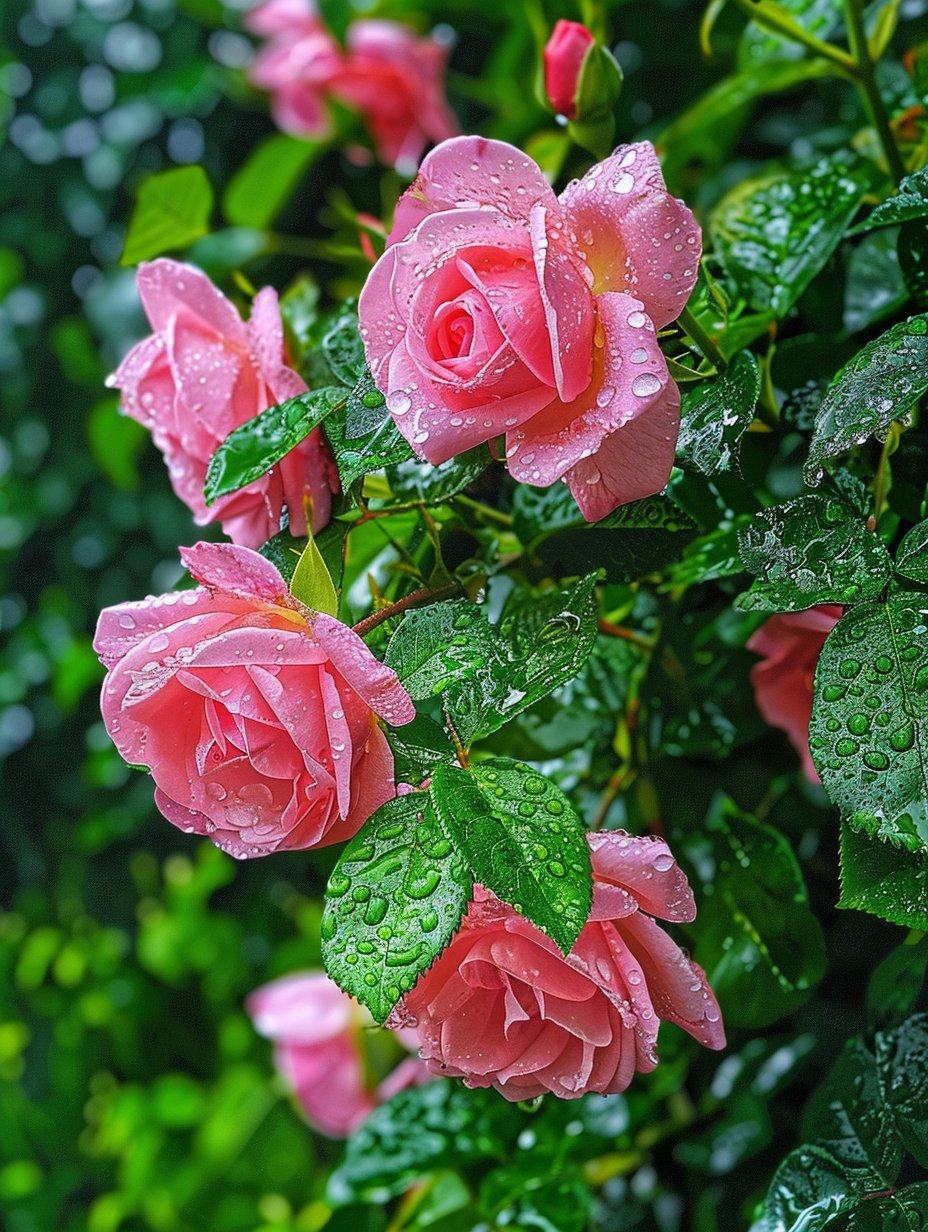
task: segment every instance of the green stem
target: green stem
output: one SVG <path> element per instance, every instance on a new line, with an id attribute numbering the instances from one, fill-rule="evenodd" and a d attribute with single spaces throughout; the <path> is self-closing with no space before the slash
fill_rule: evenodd
<path id="1" fill-rule="evenodd" d="M 817 38 L 793 20 L 780 14 L 776 8 L 766 6 L 753 0 L 735 0 L 738 6 L 747 16 L 765 29 L 778 33 L 794 42 L 799 43 L 818 55 L 840 66 L 843 71 L 854 73 L 858 67 L 854 59 L 838 47 Z"/>
<path id="2" fill-rule="evenodd" d="M 508 529 L 513 526 L 513 517 L 460 493 L 450 499 L 452 505 L 460 505 L 470 510 L 477 516 L 486 521 L 494 522 Z"/>
<path id="3" fill-rule="evenodd" d="M 727 361 L 715 341 L 699 323 L 689 307 L 683 309 L 678 320 L 679 325 L 700 350 L 706 359 L 710 361 L 719 370 L 727 369 Z"/>
<path id="4" fill-rule="evenodd" d="M 870 56 L 864 25 L 861 0 L 843 0 L 848 31 L 848 41 L 855 68 L 856 80 L 875 128 L 893 180 L 898 188 L 906 173 L 890 124 L 889 117 L 876 81 L 873 61 Z"/>

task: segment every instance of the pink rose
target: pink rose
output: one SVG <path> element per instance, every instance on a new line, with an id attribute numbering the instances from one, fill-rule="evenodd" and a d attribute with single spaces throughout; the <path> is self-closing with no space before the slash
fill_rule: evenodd
<path id="1" fill-rule="evenodd" d="M 412 721 L 415 708 L 393 671 L 377 661 L 356 633 L 332 617 L 312 611 L 291 596 L 279 571 L 257 552 L 227 544 L 200 543 L 180 553 L 199 588 L 104 609 L 100 616 L 94 646 L 108 671 L 102 694 L 102 714 L 109 733 L 126 762 L 150 767 L 156 786 L 155 803 L 164 816 L 183 830 L 208 835 L 216 845 L 239 858 L 348 840 L 380 805 L 394 796 L 393 756 L 376 716 L 396 725 Z"/>
<path id="2" fill-rule="evenodd" d="M 421 1054 L 432 1072 L 463 1078 L 469 1087 L 494 1087 L 509 1100 L 517 1101 L 549 1092 L 571 1099 L 590 1091 L 607 1094 L 625 1090 L 635 1071 L 650 1072 L 658 1064 L 655 1046 L 660 1019 L 673 1021 L 709 1048 L 721 1049 L 725 1042 L 718 1006 L 702 971 L 655 922 L 652 916 L 679 922 L 695 918 L 694 895 L 663 840 L 606 832 L 589 835 L 594 878 L 593 906 L 589 920 L 567 958 L 547 936 L 489 892 L 479 886 L 462 927 L 443 954 L 399 1005 L 395 1019 L 417 1027 Z"/>
<path id="3" fill-rule="evenodd" d="M 812 710 L 814 672 L 826 639 L 844 611 L 840 605 L 820 605 L 803 611 L 774 615 L 761 626 L 746 643 L 748 649 L 765 657 L 751 669 L 750 676 L 758 709 L 767 723 L 784 731 L 801 759 L 805 774 L 813 783 L 821 782 L 813 764 L 808 741 L 808 733 Z"/>
<path id="4" fill-rule="evenodd" d="M 581 71 L 589 49 L 596 44 L 594 37 L 581 23 L 561 19 L 557 22 L 543 52 L 545 88 L 549 101 L 557 113 L 572 120 L 577 118 L 576 101 L 579 88 Z"/>
<path id="5" fill-rule="evenodd" d="M 308 1121 L 331 1138 L 347 1138 L 374 1108 L 407 1087 L 430 1079 L 422 1061 L 412 1058 L 403 1059 L 378 1085 L 370 1075 L 372 1060 L 365 1045 L 374 1023 L 369 1014 L 322 972 L 295 974 L 279 979 L 254 991 L 245 1004 L 258 1032 L 275 1042 L 275 1063 L 296 1096 Z M 418 1046 L 414 1033 L 400 1031 L 395 1033 L 408 1049 Z"/>
<path id="6" fill-rule="evenodd" d="M 281 129 L 294 135 L 319 138 L 327 135 L 330 125 L 327 102 L 333 77 L 341 68 L 343 55 L 338 44 L 323 24 L 310 0 L 267 0 L 245 16 L 244 23 L 253 32 L 269 37 L 269 42 L 259 50 L 248 71 L 249 79 L 256 87 L 271 93 L 271 108 L 276 123 Z"/>
<path id="7" fill-rule="evenodd" d="M 413 174 L 427 145 L 443 141 L 459 132 L 457 121 L 446 100 L 444 83 L 448 46 L 430 37 L 418 37 L 404 25 L 387 20 L 361 19 L 349 26 L 346 38 L 348 55 L 332 81 L 333 93 L 359 111 L 373 139 L 379 160 L 405 173 Z"/>
<path id="8" fill-rule="evenodd" d="M 545 486 L 564 476 L 587 520 L 598 520 L 619 505 L 661 490 L 670 474 L 679 424 L 680 400 L 655 334 L 680 313 L 694 284 L 700 255 L 700 230 L 688 208 L 667 193 L 653 147 L 648 142 L 622 147 L 556 197 L 535 162 L 509 145 L 473 136 L 447 141 L 426 157 L 415 182 L 399 201 L 387 251 L 372 270 L 360 297 L 361 330 L 370 367 L 402 434 L 422 457 L 434 465 L 505 432 L 509 470 L 517 480 Z"/>
<path id="9" fill-rule="evenodd" d="M 319 530 L 329 519 L 331 490 L 338 491 L 337 473 L 318 428 L 260 479 L 206 507 L 202 493 L 209 460 L 226 435 L 264 410 L 308 390 L 304 380 L 286 364 L 282 323 L 276 290 L 267 286 L 254 297 L 251 319 L 245 323 L 232 303 L 197 268 L 162 258 L 138 267 L 137 282 L 144 310 L 155 332 L 131 350 L 106 384 L 121 390 L 122 409 L 150 430 L 167 463 L 174 492 L 192 509 L 198 526 L 220 519 L 227 535 L 244 546 L 258 547 L 280 530 L 282 507 L 287 506 L 291 531 L 298 536 L 307 534 L 306 501 L 311 502 L 313 530 Z"/>

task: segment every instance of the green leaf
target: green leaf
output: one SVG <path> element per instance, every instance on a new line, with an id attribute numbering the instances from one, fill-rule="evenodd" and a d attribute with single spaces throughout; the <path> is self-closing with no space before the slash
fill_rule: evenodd
<path id="1" fill-rule="evenodd" d="M 497 652 L 497 636 L 478 606 L 462 599 L 441 602 L 406 613 L 387 646 L 383 662 L 395 671 L 413 700 L 439 695 L 454 681 L 464 679 L 489 665 Z"/>
<path id="2" fill-rule="evenodd" d="M 451 760 L 455 757 L 455 750 L 444 730 L 435 721 L 424 715 L 418 715 L 413 721 L 398 728 L 388 728 L 386 735 L 394 755 L 394 773 L 397 781 L 417 784 L 427 777 L 437 762 Z"/>
<path id="3" fill-rule="evenodd" d="M 701 833 L 687 835 L 683 849 L 704 890 L 697 921 L 690 931 L 697 937 L 694 958 L 703 966 L 722 1007 L 725 1022 L 732 1026 L 764 1027 L 802 1006 L 826 969 L 826 953 L 821 927 L 811 910 L 800 868 L 789 842 L 777 830 L 738 810 L 731 800 L 721 796 L 714 802 Z"/>
<path id="4" fill-rule="evenodd" d="M 679 464 L 707 475 L 730 468 L 735 448 L 754 417 L 754 411 L 760 391 L 760 375 L 756 359 L 750 351 L 743 351 L 736 356 L 731 366 L 716 377 L 682 393 L 682 418 L 676 452 Z"/>
<path id="5" fill-rule="evenodd" d="M 263 544 L 259 552 L 275 566 L 289 585 L 303 552 L 309 541 L 304 537 L 297 538 L 292 535 L 288 528 L 284 528 Z"/>
<path id="6" fill-rule="evenodd" d="M 848 263 L 843 314 L 843 326 L 850 333 L 862 331 L 875 322 L 897 311 L 910 297 L 900 266 L 898 251 L 898 231 L 885 229 L 868 236 L 854 248 Z"/>
<path id="7" fill-rule="evenodd" d="M 776 32 L 766 29 L 756 21 L 750 21 L 745 27 L 739 44 L 738 61 L 740 67 L 746 67 L 765 61 L 796 60 L 808 54 L 806 49 L 800 44 Z M 787 14 L 804 30 L 823 40 L 828 40 L 840 26 L 842 14 L 840 0 L 780 0 L 778 8 Z"/>
<path id="8" fill-rule="evenodd" d="M 713 212 L 711 227 L 714 246 L 732 283 L 755 309 L 772 311 L 779 317 L 784 316 L 833 253 L 863 196 L 863 187 L 848 175 L 845 166 L 826 158 L 808 170 L 795 173 L 782 173 L 744 181 L 726 195 Z"/>
<path id="9" fill-rule="evenodd" d="M 896 924 L 913 929 L 928 930 L 928 851 L 909 851 L 854 829 L 845 820 L 841 824 L 841 895 L 838 907 L 865 911 Z"/>
<path id="10" fill-rule="evenodd" d="M 928 846 L 928 748 L 925 741 L 928 716 L 928 639 L 925 635 L 927 609 L 925 595 L 897 593 L 883 603 L 864 604 L 847 611 L 826 639 L 815 673 L 813 710 L 809 731 L 813 761 L 832 802 L 853 827 L 912 851 L 924 852 Z"/>
<path id="11" fill-rule="evenodd" d="M 851 229 L 848 234 L 852 235 L 880 227 L 894 225 L 928 216 L 928 168 L 922 168 L 903 179 L 896 194 L 877 206 L 866 219 Z"/>
<path id="12" fill-rule="evenodd" d="M 223 195 L 223 213 L 233 226 L 267 230 L 286 204 L 304 174 L 325 147 L 321 144 L 304 140 L 283 133 L 272 135 L 259 145 L 232 177 Z"/>
<path id="13" fill-rule="evenodd" d="M 337 616 L 339 603 L 337 592 L 331 576 L 319 548 L 310 533 L 308 542 L 299 559 L 290 581 L 290 591 L 294 597 L 311 609 L 332 616 Z"/>
<path id="14" fill-rule="evenodd" d="M 387 801 L 346 845 L 328 883 L 322 926 L 323 955 L 327 971 L 339 985 L 369 1008 L 377 1022 L 383 1022 L 404 993 L 409 991 L 447 945 L 466 911 L 474 882 L 460 850 L 453 844 L 427 792 L 417 792 Z"/>
<path id="15" fill-rule="evenodd" d="M 904 281 L 915 302 L 917 308 L 924 311 L 928 306 L 928 219 L 913 219 L 901 225 L 899 234 L 898 249 L 900 268 Z"/>
<path id="16" fill-rule="evenodd" d="M 905 1146 L 923 1168 L 928 1168 L 928 1015 L 920 1014 L 910 1018 L 896 1030 L 887 1034 L 878 1034 L 876 1038 L 876 1055 L 883 1095 L 895 1119 L 896 1126 Z M 928 1208 L 923 1208 L 922 1214 L 928 1213 Z"/>
<path id="17" fill-rule="evenodd" d="M 871 435 L 883 433 L 894 420 L 902 419 L 928 388 L 928 316 L 921 315 L 897 324 L 862 349 L 835 377 L 816 415 L 814 435 L 804 473 L 807 483 L 815 484 L 821 481 L 824 462 L 863 442 Z"/>
<path id="18" fill-rule="evenodd" d="M 326 425 L 326 434 L 335 456 L 342 488 L 347 491 L 357 479 L 391 464 L 408 461 L 415 456 L 410 446 L 399 432 L 391 415 L 384 405 L 379 411 L 375 426 L 364 433 L 353 438 L 348 438 L 346 418 L 342 415 L 334 416 Z"/>
<path id="19" fill-rule="evenodd" d="M 209 463 L 204 490 L 206 504 L 211 504 L 220 497 L 241 489 L 259 478 L 295 447 L 343 401 L 346 392 L 338 388 L 325 388 L 296 396 L 285 402 L 269 408 L 233 431 L 219 447 Z"/>
<path id="20" fill-rule="evenodd" d="M 520 762 L 498 757 L 467 769 L 447 764 L 437 765 L 432 776 L 430 793 L 443 828 L 462 851 L 476 879 L 549 935 L 566 955 L 590 916 L 592 879 L 584 825 L 558 786 Z"/>
<path id="21" fill-rule="evenodd" d="M 120 262 L 124 266 L 133 265 L 171 251 L 184 248 L 208 232 L 213 199 L 212 189 L 203 167 L 191 165 L 152 174 L 142 183 L 130 221 Z"/>
<path id="22" fill-rule="evenodd" d="M 822 1232 L 835 1217 L 850 1214 L 858 1205 L 858 1196 L 840 1163 L 825 1150 L 812 1146 L 805 1146 L 787 1156 L 776 1172 L 765 1202 L 763 1215 L 751 1225 L 750 1232 L 812 1232 Z"/>
<path id="23" fill-rule="evenodd" d="M 898 1026 L 911 1011 L 923 988 L 928 964 L 928 935 L 912 933 L 874 968 L 867 987 L 867 1009 L 868 1029 L 888 1030 Z M 878 841 L 863 837 L 864 841 L 871 844 Z"/>
<path id="24" fill-rule="evenodd" d="M 897 550 L 895 566 L 896 572 L 906 578 L 922 584 L 928 584 L 928 521 L 923 521 L 914 527 L 904 536 Z"/>
<path id="25" fill-rule="evenodd" d="M 491 1090 L 469 1090 L 457 1083 L 438 1081 L 404 1091 L 383 1106 L 374 1110 L 348 1140 L 342 1161 L 328 1179 L 325 1201 L 336 1208 L 364 1200 L 380 1204 L 401 1193 L 425 1174 L 452 1161 L 458 1169 L 481 1159 L 503 1159 L 522 1122 L 517 1110 Z"/>
<path id="26" fill-rule="evenodd" d="M 744 568 L 757 576 L 749 589 L 734 601 L 740 609 L 783 612 L 804 610 L 821 603 L 850 604 L 877 597 L 884 588 L 891 574 L 891 561 L 884 543 L 868 528 L 862 516 L 838 499 L 811 494 L 761 511 L 737 537 Z"/>
<path id="27" fill-rule="evenodd" d="M 802 1130 L 803 1138 L 828 1151 L 862 1187 L 878 1190 L 893 1183 L 898 1175 L 903 1155 L 902 1143 L 882 1092 L 876 1059 L 860 1039 L 849 1040 L 824 1082 L 809 1101 L 805 1111 Z"/>
<path id="28" fill-rule="evenodd" d="M 751 515 L 742 514 L 711 532 L 694 540 L 684 548 L 679 561 L 670 565 L 667 571 L 667 579 L 660 589 L 669 590 L 683 589 L 697 583 L 736 575 L 744 572 L 738 544 L 738 535 L 751 523 Z"/>
<path id="29" fill-rule="evenodd" d="M 387 468 L 387 477 L 392 493 L 398 500 L 405 501 L 418 500 L 429 503 L 444 501 L 459 493 L 483 473 L 492 460 L 487 445 L 481 445 L 436 466 L 414 459 Z"/>
<path id="30" fill-rule="evenodd" d="M 332 321 L 322 339 L 321 346 L 329 365 L 337 380 L 350 387 L 354 386 L 367 372 L 363 343 L 360 335 L 356 304 L 352 300 L 343 305 Z"/>
<path id="31" fill-rule="evenodd" d="M 480 1187 L 481 1206 L 496 1228 L 527 1228 L 542 1232 L 584 1232 L 588 1228 L 593 1196 L 589 1187 L 574 1168 L 558 1168 L 554 1176 L 537 1175 L 539 1164 L 528 1170 L 520 1161 L 492 1171 L 483 1181 Z"/>

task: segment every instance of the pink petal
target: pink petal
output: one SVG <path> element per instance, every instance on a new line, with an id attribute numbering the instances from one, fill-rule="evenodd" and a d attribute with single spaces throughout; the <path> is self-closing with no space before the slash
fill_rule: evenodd
<path id="1" fill-rule="evenodd" d="M 592 348 L 594 369 L 587 388 L 570 405 L 556 400 L 533 418 L 507 434 L 507 460 L 511 475 L 519 481 L 548 486 L 601 448 L 608 438 L 634 419 L 654 414 L 671 381 L 652 323 L 643 311 L 641 302 L 626 294 L 608 293 L 595 298 L 602 345 Z M 670 467 L 659 486 L 664 487 Z"/>
<path id="2" fill-rule="evenodd" d="M 212 328 L 217 334 L 242 347 L 247 347 L 247 336 L 245 326 L 234 305 L 219 291 L 205 274 L 195 267 L 164 258 L 141 263 L 137 272 L 137 285 L 143 307 L 154 330 L 163 331 L 176 313 L 184 309 Z"/>
<path id="3" fill-rule="evenodd" d="M 312 1046 L 286 1045 L 278 1049 L 276 1055 L 279 1067 L 293 1090 L 308 1120 L 323 1133 L 336 1138 L 347 1138 L 373 1110 L 374 1101 L 366 1090 L 363 1059 L 357 1041 L 353 1036 L 343 1035 L 326 1043 Z"/>
<path id="4" fill-rule="evenodd" d="M 151 635 L 194 616 L 216 612 L 215 596 L 202 587 L 106 608 L 100 613 L 93 645 L 99 657 L 107 668 L 112 668 L 130 651 Z M 222 604 L 221 617 L 230 618 L 237 613 L 246 614 L 254 609 L 248 600 L 233 599 Z"/>
<path id="5" fill-rule="evenodd" d="M 477 208 L 491 210 L 527 226 L 531 206 L 539 201 L 557 215 L 560 211 L 553 191 L 535 161 L 507 143 L 474 136 L 462 136 L 447 140 L 426 156 L 413 183 L 400 199 L 387 243 L 391 245 L 406 237 L 423 218 L 440 211 Z"/>
<path id="6" fill-rule="evenodd" d="M 415 706 L 393 671 L 375 658 L 363 641 L 352 629 L 324 613 L 313 613 L 311 617 L 311 631 L 322 646 L 336 670 L 373 711 L 392 726 L 399 726 L 411 722 L 415 715 Z"/>
<path id="7" fill-rule="evenodd" d="M 676 863 L 667 844 L 661 839 L 649 837 L 632 837 L 621 831 L 589 833 L 588 838 L 595 881 L 598 889 L 607 881 L 629 892 L 642 910 L 660 918 L 676 922 L 689 922 L 696 918 L 695 900 L 685 875 Z"/>
<path id="8" fill-rule="evenodd" d="M 243 26 L 257 34 L 267 36 L 311 31 L 319 27 L 320 21 L 314 4 L 309 0 L 265 0 L 242 16 Z"/>
<path id="9" fill-rule="evenodd" d="M 173 417 L 174 385 L 168 364 L 164 338 L 158 333 L 144 339 L 129 351 L 115 372 L 106 379 L 107 387 L 120 389 L 122 410 L 151 431 L 159 421 Z"/>
<path id="10" fill-rule="evenodd" d="M 582 243 L 595 278 L 596 292 L 629 290 L 643 301 L 645 309 L 659 329 L 677 317 L 685 306 L 696 280 L 701 250 L 701 231 L 688 207 L 668 194 L 653 146 L 644 142 L 618 148 L 611 157 L 596 165 L 580 180 L 570 184 L 560 197 L 562 208 Z"/>
<path id="11" fill-rule="evenodd" d="M 546 340 L 552 355 L 556 388 L 562 401 L 569 403 L 587 389 L 591 378 L 594 322 L 593 298 L 590 291 L 590 282 L 582 275 L 590 272 L 560 244 L 558 226 L 563 225 L 560 212 L 537 202 L 531 209 L 530 222 L 534 258 L 544 312 Z M 532 323 L 525 321 L 523 331 L 529 330 Z"/>
<path id="12" fill-rule="evenodd" d="M 289 975 L 262 986 L 253 992 L 246 1001 L 246 1010 L 253 1020 L 255 1028 L 262 1036 L 277 1041 L 308 1045 L 336 1036 L 350 1027 L 359 1014 L 356 1003 L 323 972 L 308 972 Z"/>
<path id="13" fill-rule="evenodd" d="M 674 382 L 669 381 L 659 402 L 606 438 L 595 455 L 574 465 L 564 477 L 587 521 L 598 521 L 619 506 L 658 492 L 665 486 L 672 470 L 680 417 L 680 393 Z"/>
<path id="14" fill-rule="evenodd" d="M 194 579 L 215 590 L 249 598 L 263 600 L 276 606 L 295 608 L 295 603 L 282 576 L 273 564 L 257 552 L 237 545 L 200 542 L 190 548 L 181 548 L 180 553 L 183 563 Z"/>

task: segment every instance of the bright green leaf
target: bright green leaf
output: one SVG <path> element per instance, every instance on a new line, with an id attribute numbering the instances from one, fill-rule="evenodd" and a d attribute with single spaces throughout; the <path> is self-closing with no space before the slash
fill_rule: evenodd
<path id="1" fill-rule="evenodd" d="M 267 230 L 284 207 L 305 173 L 324 148 L 321 144 L 281 133 L 271 136 L 255 149 L 231 179 L 223 197 L 223 214 L 233 226 Z"/>
<path id="2" fill-rule="evenodd" d="M 923 521 L 914 527 L 905 535 L 898 548 L 895 563 L 896 571 L 904 577 L 922 584 L 928 584 L 928 521 Z"/>
<path id="3" fill-rule="evenodd" d="M 208 232 L 213 199 L 212 189 L 203 167 L 192 165 L 175 168 L 149 176 L 141 185 L 129 225 L 121 260 L 122 266 L 134 265 L 170 251 L 184 248 Z"/>
<path id="4" fill-rule="evenodd" d="M 318 547 L 311 534 L 309 540 L 299 559 L 290 582 L 290 590 L 294 597 L 311 609 L 333 616 L 337 616 L 339 603 L 336 589 L 331 575 Z"/>
<path id="5" fill-rule="evenodd" d="M 928 851 L 910 851 L 855 829 L 845 821 L 841 823 L 841 895 L 838 907 L 863 910 L 899 925 L 913 929 L 928 930 Z"/>
<path id="6" fill-rule="evenodd" d="M 478 606 L 462 599 L 440 602 L 407 613 L 390 640 L 383 661 L 395 671 L 409 694 L 415 700 L 437 695 L 455 681 L 463 679 L 487 667 L 496 653 L 497 635 Z"/>

